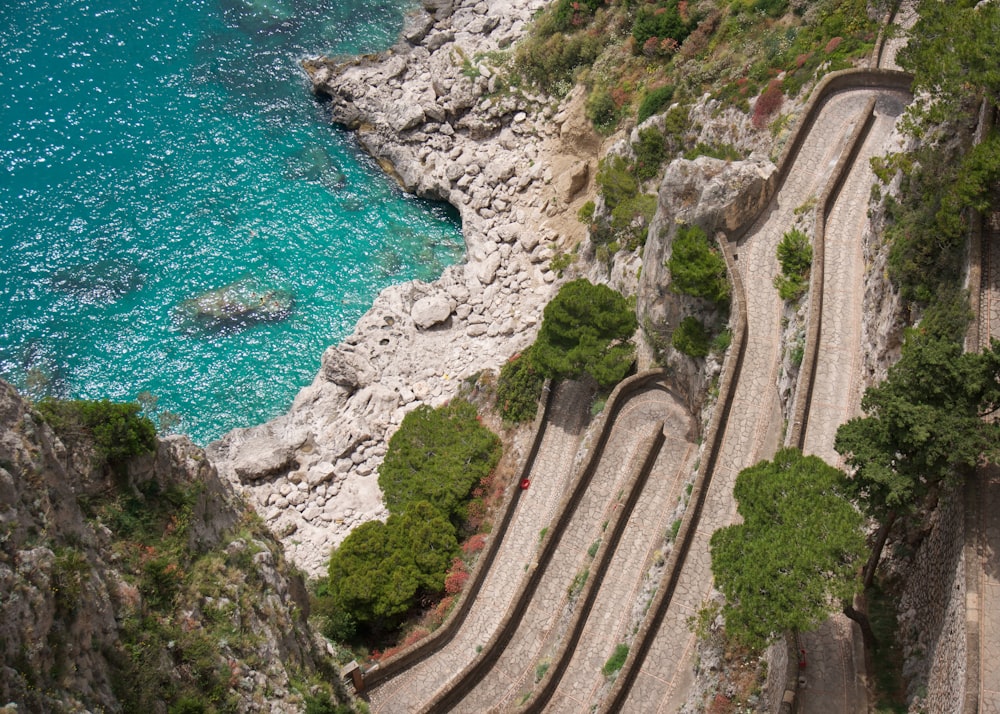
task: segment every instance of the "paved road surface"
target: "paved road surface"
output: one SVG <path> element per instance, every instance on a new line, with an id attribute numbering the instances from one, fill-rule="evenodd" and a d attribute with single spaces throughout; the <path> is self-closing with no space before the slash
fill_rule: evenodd
<path id="1" fill-rule="evenodd" d="M 578 382 L 563 382 L 557 388 L 552 413 L 531 478 L 530 498 L 522 499 L 509 529 L 509 533 L 488 575 L 480 594 L 453 640 L 435 655 L 374 688 L 369 694 L 373 711 L 389 714 L 417 711 L 477 656 L 477 648 L 486 644 L 507 610 L 536 551 L 539 531 L 548 525 L 572 477 L 572 466 L 589 408 L 589 392 Z"/>
<path id="2" fill-rule="evenodd" d="M 560 682 L 556 695 L 546 708 L 547 712 L 572 714 L 589 711 L 591 706 L 598 703 L 609 682 L 601 670 L 616 646 L 629 640 L 634 623 L 633 612 L 643 587 L 649 587 L 647 572 L 658 553 L 662 558 L 665 533 L 671 528 L 676 507 L 685 494 L 682 485 L 693 470 L 697 448 L 685 437 L 691 424 L 691 418 L 677 405 L 674 418 L 664 428 L 667 440 L 641 497 L 629 519 L 621 541 L 600 590 L 578 646 L 573 653 L 567 669 Z"/>
<path id="3" fill-rule="evenodd" d="M 778 270 L 775 253 L 779 239 L 794 224 L 794 210 L 811 198 L 819 196 L 872 92 L 850 91 L 832 95 L 827 99 L 784 184 L 780 187 L 770 207 L 737 248 L 737 265 L 743 275 L 748 309 L 747 344 L 742 371 L 735 389 L 733 406 L 700 522 L 666 617 L 641 668 L 626 705 L 627 712 L 674 712 L 687 697 L 694 669 L 694 638 L 685 621 L 697 612 L 710 592 L 712 580 L 708 543 L 712 532 L 733 522 L 736 514 L 732 490 L 738 471 L 774 454 L 782 435 L 782 420 L 777 393 L 782 305 L 771 280 Z"/>
<path id="4" fill-rule="evenodd" d="M 534 682 L 537 662 L 552 651 L 571 610 L 568 592 L 575 577 L 588 568 L 591 560 L 587 550 L 602 536 L 603 528 L 623 499 L 622 490 L 628 477 L 636 471 L 646 454 L 640 447 L 648 440 L 661 420 L 682 409 L 674 397 L 660 389 L 651 389 L 633 396 L 620 412 L 601 461 L 591 483 L 573 516 L 518 628 L 508 644 L 473 690 L 452 711 L 479 714 L 486 711 L 504 711 L 515 707 Z"/>

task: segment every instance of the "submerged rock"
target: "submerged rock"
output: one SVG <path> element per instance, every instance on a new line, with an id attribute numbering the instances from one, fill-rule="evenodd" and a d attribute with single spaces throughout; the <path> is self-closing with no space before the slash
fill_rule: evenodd
<path id="1" fill-rule="evenodd" d="M 208 291 L 180 303 L 176 309 L 185 327 L 208 331 L 242 330 L 258 324 L 278 322 L 288 317 L 293 312 L 295 301 L 294 294 L 289 290 L 265 286 L 255 278 L 247 278 L 229 284 L 221 288 Z"/>
<path id="2" fill-rule="evenodd" d="M 295 15 L 295 9 L 293 5 L 279 0 L 225 0 L 222 4 L 223 13 L 228 19 L 236 21 L 242 30 L 249 32 L 265 30 L 293 20 Z"/>
<path id="3" fill-rule="evenodd" d="M 286 159 L 286 167 L 283 175 L 286 179 L 295 180 L 302 180 L 318 183 L 330 190 L 335 190 L 343 187 L 346 183 L 346 177 L 335 164 L 325 148 L 318 145 L 309 145 L 302 148 Z"/>
<path id="4" fill-rule="evenodd" d="M 94 262 L 82 264 L 55 272 L 50 279 L 53 288 L 71 294 L 84 301 L 93 302 L 114 301 L 142 288 L 145 279 L 139 267 L 129 260 L 107 259 Z"/>

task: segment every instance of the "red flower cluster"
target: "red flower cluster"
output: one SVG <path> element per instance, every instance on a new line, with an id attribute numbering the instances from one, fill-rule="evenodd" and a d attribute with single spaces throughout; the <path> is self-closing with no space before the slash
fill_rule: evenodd
<path id="1" fill-rule="evenodd" d="M 459 558 L 455 558 L 450 569 L 446 575 L 444 587 L 446 592 L 450 595 L 454 595 L 461 592 L 469 577 L 469 574 L 463 561 Z"/>
<path id="2" fill-rule="evenodd" d="M 758 129 L 762 129 L 766 126 L 773 115 L 779 110 L 783 103 L 784 96 L 781 87 L 781 82 L 776 79 L 772 79 L 755 104 L 752 122 L 753 126 Z"/>

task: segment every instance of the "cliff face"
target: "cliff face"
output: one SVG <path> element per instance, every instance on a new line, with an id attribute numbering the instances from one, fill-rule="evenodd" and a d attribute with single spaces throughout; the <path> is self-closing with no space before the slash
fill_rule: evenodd
<path id="1" fill-rule="evenodd" d="M 155 454 L 135 460 L 124 479 L 94 468 L 93 454 L 82 438 L 67 447 L 8 383 L 0 384 L 0 704 L 16 703 L 21 711 L 168 711 L 203 705 L 205 711 L 302 711 L 306 695 L 325 697 L 328 692 L 310 691 L 311 680 L 330 675 L 330 666 L 304 620 L 309 607 L 302 582 L 285 564 L 281 549 L 259 521 L 218 477 L 201 450 L 180 436 L 160 441 Z"/>

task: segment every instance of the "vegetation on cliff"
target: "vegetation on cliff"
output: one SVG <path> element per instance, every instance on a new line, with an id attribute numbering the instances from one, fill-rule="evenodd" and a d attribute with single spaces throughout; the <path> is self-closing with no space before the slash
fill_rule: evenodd
<path id="1" fill-rule="evenodd" d="M 449 573 L 457 568 L 460 535 L 471 535 L 479 519 L 470 517 L 479 514 L 483 488 L 500 457 L 501 445 L 499 438 L 480 423 L 475 406 L 465 400 L 456 400 L 436 410 L 424 405 L 408 413 L 391 439 L 378 477 L 390 515 L 386 522 L 372 521 L 357 527 L 331 555 L 327 579 L 319 585 L 316 600 L 326 634 L 338 640 L 355 642 L 365 638 L 391 638 L 408 617 L 447 594 Z"/>
<path id="2" fill-rule="evenodd" d="M 631 340 L 637 328 L 634 309 L 622 295 L 609 287 L 582 278 L 564 284 L 543 311 L 543 322 L 534 344 L 502 368 L 497 388 L 497 409 L 504 419 L 511 422 L 525 421 L 534 417 L 544 379 L 592 379 L 600 388 L 609 389 L 626 376 L 632 367 L 635 347 Z"/>
<path id="3" fill-rule="evenodd" d="M 6 666 L 0 674 L 0 702 L 16 702 L 29 711 L 94 711 L 243 712 L 351 711 L 337 685 L 337 669 L 315 641 L 305 619 L 309 607 L 302 581 L 285 562 L 279 543 L 219 478 L 200 450 L 181 436 L 158 442 L 138 406 L 99 402 L 44 402 L 36 412 L 11 387 L 0 381 L 0 581 L 9 597 L 0 602 L 0 651 Z"/>
<path id="4" fill-rule="evenodd" d="M 835 446 L 853 469 L 850 493 L 879 527 L 864 575 L 865 586 L 871 586 L 885 540 L 897 517 L 923 517 L 943 491 L 956 487 L 983 459 L 994 461 L 1000 456 L 1000 425 L 984 419 L 1000 408 L 1000 341 L 981 353 L 964 353 L 961 341 L 935 328 L 936 307 L 920 327 L 908 331 L 900 360 L 890 368 L 886 380 L 866 390 L 861 404 L 865 416 L 852 419 L 838 429 Z M 943 328 L 952 333 L 956 326 L 949 321 Z"/>
<path id="5" fill-rule="evenodd" d="M 156 430 L 151 421 L 141 414 L 142 409 L 138 403 L 119 403 L 110 401 L 64 400 L 47 397 L 37 403 L 36 407 L 45 420 L 68 446 L 92 447 L 95 453 L 96 461 L 95 466 L 99 468 L 106 466 L 122 475 L 130 460 L 138 456 L 153 452 L 156 447 Z"/>

